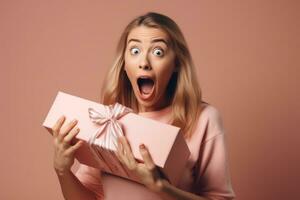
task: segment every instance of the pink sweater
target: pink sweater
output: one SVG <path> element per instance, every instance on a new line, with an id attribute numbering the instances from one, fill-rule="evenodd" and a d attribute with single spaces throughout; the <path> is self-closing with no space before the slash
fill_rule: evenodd
<path id="1" fill-rule="evenodd" d="M 217 109 L 208 104 L 204 104 L 205 107 L 199 118 L 196 130 L 191 138 L 187 142 L 191 155 L 189 159 L 184 173 L 177 187 L 186 191 L 188 191 L 213 200 L 227 200 L 235 198 L 235 194 L 232 188 L 228 163 L 227 159 L 226 138 L 221 117 Z M 118 177 L 103 173 L 96 169 L 84 165 L 80 165 L 78 170 L 75 174 L 82 183 L 88 188 L 96 193 L 99 199 L 112 200 L 122 199 L 125 200 L 157 200 L 161 198 L 144 186 L 140 184 Z M 171 108 L 170 106 L 158 111 L 139 113 L 139 115 L 160 121 L 160 122 L 169 123 L 171 122 Z"/>

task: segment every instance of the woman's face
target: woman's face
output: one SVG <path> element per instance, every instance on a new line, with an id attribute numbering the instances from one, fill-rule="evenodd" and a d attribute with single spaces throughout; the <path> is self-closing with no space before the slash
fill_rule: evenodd
<path id="1" fill-rule="evenodd" d="M 170 46 L 170 39 L 167 33 L 160 29 L 143 26 L 139 26 L 131 30 L 127 38 L 125 54 L 125 70 L 130 81 L 135 95 L 139 104 L 139 111 L 142 112 L 154 111 L 163 108 L 168 105 L 166 94 L 166 89 L 172 74 L 175 70 L 175 54 L 173 50 Z"/>

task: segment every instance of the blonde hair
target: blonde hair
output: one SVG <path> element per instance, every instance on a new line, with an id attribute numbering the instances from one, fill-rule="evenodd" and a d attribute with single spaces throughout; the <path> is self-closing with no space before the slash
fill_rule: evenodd
<path id="1" fill-rule="evenodd" d="M 198 121 L 197 120 L 202 110 L 201 104 L 202 102 L 201 90 L 196 77 L 196 71 L 187 44 L 183 35 L 177 24 L 173 20 L 166 16 L 158 13 L 150 12 L 133 19 L 124 30 L 118 43 L 115 61 L 109 71 L 103 83 L 102 94 L 102 103 L 106 105 L 113 104 L 117 102 L 131 108 L 136 112 L 138 112 L 138 103 L 129 80 L 125 71 L 124 70 L 124 57 L 126 46 L 127 38 L 131 30 L 136 27 L 141 26 L 156 28 L 163 30 L 169 35 L 171 44 L 176 56 L 175 59 L 175 63 L 178 67 L 178 71 L 173 73 L 166 90 L 168 98 L 171 98 L 172 116 L 173 121 L 172 125 L 179 127 L 186 138 L 190 138 Z"/>

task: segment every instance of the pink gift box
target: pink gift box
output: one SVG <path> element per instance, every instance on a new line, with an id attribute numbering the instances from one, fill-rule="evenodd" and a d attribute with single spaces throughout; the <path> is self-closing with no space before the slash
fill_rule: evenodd
<path id="1" fill-rule="evenodd" d="M 76 151 L 76 159 L 81 163 L 97 168 L 101 169 L 106 172 L 132 180 L 139 182 L 138 178 L 124 166 L 119 161 L 113 152 L 115 149 L 116 138 L 120 132 L 117 125 L 120 125 L 121 132 L 127 139 L 131 147 L 134 157 L 139 161 L 143 161 L 139 151 L 139 145 L 143 143 L 148 149 L 154 162 L 160 169 L 166 177 L 172 184 L 176 185 L 181 176 L 189 156 L 190 152 L 183 136 L 180 132 L 180 128 L 141 116 L 132 112 L 130 108 L 118 104 L 107 106 L 78 97 L 67 94 L 59 91 L 43 125 L 51 134 L 51 129 L 60 116 L 64 115 L 66 118 L 65 124 L 74 119 L 78 120 L 77 126 L 81 129 L 76 138 L 86 141 L 82 147 Z M 118 112 L 120 113 L 124 112 L 126 113 L 118 117 L 109 115 Z M 100 121 L 99 114 L 102 117 Z M 98 123 L 102 120 L 102 124 Z"/>

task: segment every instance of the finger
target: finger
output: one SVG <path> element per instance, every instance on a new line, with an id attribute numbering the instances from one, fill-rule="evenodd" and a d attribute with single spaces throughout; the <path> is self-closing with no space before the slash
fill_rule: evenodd
<path id="1" fill-rule="evenodd" d="M 121 140 L 120 142 L 120 138 L 118 138 L 118 142 L 116 154 L 118 157 L 121 163 L 127 165 L 128 161 L 127 163 L 127 159 L 125 155 L 123 146 Z"/>
<path id="2" fill-rule="evenodd" d="M 136 169 L 137 165 L 137 164 L 134 158 L 130 156 L 129 157 L 129 153 L 126 153 L 125 146 L 126 145 L 125 142 L 124 138 L 118 138 L 118 147 L 117 149 L 118 157 L 121 163 L 126 166 L 129 170 L 133 170 Z M 128 145 L 129 149 L 130 149 L 129 143 Z M 131 150 L 130 151 L 131 153 Z"/>
<path id="3" fill-rule="evenodd" d="M 136 162 L 133 155 L 130 145 L 128 142 L 128 141 L 125 137 L 121 137 L 120 139 L 124 148 L 125 154 L 128 159 L 130 162 L 130 164 L 135 164 Z"/>
<path id="4" fill-rule="evenodd" d="M 80 132 L 80 129 L 77 127 L 76 129 L 75 127 L 63 138 L 63 142 L 67 144 L 70 144 L 71 140 Z"/>
<path id="5" fill-rule="evenodd" d="M 120 157 L 117 149 L 114 151 L 113 152 L 114 154 L 118 159 L 120 162 Z"/>
<path id="6" fill-rule="evenodd" d="M 136 169 L 137 165 L 137 163 L 133 155 L 130 145 L 128 141 L 125 137 L 123 137 L 121 139 L 123 146 L 124 144 L 125 154 L 126 158 L 127 157 L 128 163 L 128 167 L 131 171 L 132 170 Z"/>
<path id="7" fill-rule="evenodd" d="M 74 154 L 76 150 L 80 148 L 84 143 L 84 141 L 80 140 L 78 141 L 77 141 L 74 145 L 69 147 L 65 152 L 65 153 L 71 155 L 69 154 Z"/>
<path id="8" fill-rule="evenodd" d="M 78 122 L 75 118 L 74 120 L 73 120 L 61 128 L 61 129 L 58 136 L 58 140 L 60 141 L 64 140 L 63 139 L 69 132 Z"/>
<path id="9" fill-rule="evenodd" d="M 140 152 L 145 164 L 149 171 L 151 171 L 152 174 L 155 180 L 157 180 L 161 178 L 160 172 L 158 167 L 155 164 L 152 158 L 150 153 L 147 148 L 146 148 L 144 144 L 141 144 L 140 147 Z"/>
<path id="10" fill-rule="evenodd" d="M 120 158 L 123 153 L 123 147 L 118 137 L 117 144 L 116 153 L 117 153 Z"/>
<path id="11" fill-rule="evenodd" d="M 65 116 L 62 115 L 56 122 L 55 124 L 51 129 L 54 137 L 57 137 L 61 127 L 63 124 L 65 120 Z"/>
<path id="12" fill-rule="evenodd" d="M 132 151 L 130 145 L 125 137 L 121 136 L 123 137 L 120 137 L 120 141 L 124 149 L 125 154 L 130 158 L 134 158 L 133 153 L 132 155 Z"/>
<path id="13" fill-rule="evenodd" d="M 149 170 L 151 170 L 155 168 L 156 167 L 152 158 L 151 155 L 148 150 L 144 144 L 141 144 L 140 147 L 140 152 L 146 166 Z"/>

